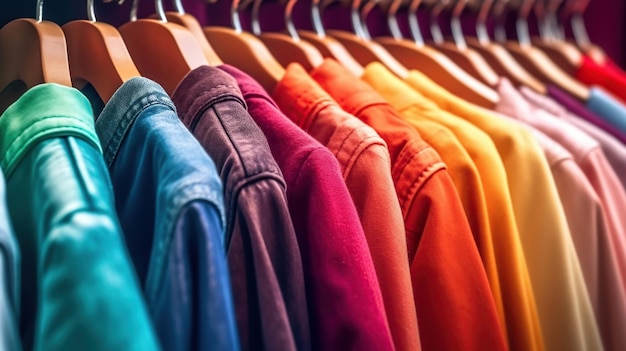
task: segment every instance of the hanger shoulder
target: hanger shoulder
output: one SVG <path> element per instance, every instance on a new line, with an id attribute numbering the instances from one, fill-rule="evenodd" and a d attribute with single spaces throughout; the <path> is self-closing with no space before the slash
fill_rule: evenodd
<path id="1" fill-rule="evenodd" d="M 499 100 L 498 94 L 492 89 L 478 81 L 445 56 L 438 52 L 427 47 L 417 47 L 413 42 L 406 40 L 399 40 L 389 37 L 377 38 L 377 42 L 387 49 L 389 52 L 408 68 L 418 70 L 429 76 L 434 81 L 441 85 L 452 93 L 466 100 L 487 108 L 492 108 Z"/>
<path id="2" fill-rule="evenodd" d="M 91 84 L 98 93 L 101 99 L 106 103 L 122 84 L 133 77 L 141 76 L 132 59 L 119 32 L 112 26 L 105 23 L 82 20 L 68 22 L 62 28 L 66 37 L 71 78 L 74 86 L 80 89 L 87 83 Z"/>
<path id="3" fill-rule="evenodd" d="M 281 33 L 264 32 L 259 35 L 259 38 L 265 45 L 281 65 L 286 66 L 292 62 L 296 62 L 300 64 L 308 71 L 320 66 L 323 62 L 324 58 L 320 52 L 315 47 L 309 43 L 301 40 L 296 40 L 288 35 Z"/>
<path id="4" fill-rule="evenodd" d="M 285 70 L 260 40 L 252 34 L 244 32 L 238 32 L 233 29 L 224 27 L 205 27 L 204 32 L 218 54 L 226 63 L 231 64 L 241 69 L 254 77 L 268 92 L 272 92 L 277 83 L 283 77 Z"/>
<path id="5" fill-rule="evenodd" d="M 492 69 L 488 62 L 475 51 L 469 48 L 463 49 L 459 49 L 454 43 L 446 42 L 440 45 L 433 46 L 434 49 L 444 54 L 465 71 L 483 83 L 489 86 L 495 86 L 497 83 L 499 78 L 497 73 Z"/>
<path id="6" fill-rule="evenodd" d="M 159 83 L 169 94 L 173 93 L 178 84 L 188 72 L 202 65 L 208 65 L 206 58 L 193 37 L 185 28 L 176 24 L 164 22 L 152 19 L 142 19 L 133 22 L 129 22 L 120 27 L 119 31 L 134 62 L 142 75 Z"/>
<path id="7" fill-rule="evenodd" d="M 17 19 L 5 25 L 0 31 L 0 91 L 4 89 L 14 81 L 23 81 L 28 89 L 40 83 L 54 83 L 71 86 L 71 81 L 64 33 L 58 25 L 47 21 L 38 22 L 33 19 Z"/>
<path id="8" fill-rule="evenodd" d="M 408 75 L 408 70 L 393 56 L 383 47 L 377 43 L 370 41 L 363 40 L 356 35 L 348 32 L 335 30 L 329 30 L 327 33 L 341 43 L 352 55 L 360 64 L 364 66 L 372 62 L 379 62 L 386 66 L 391 71 L 399 77 L 404 77 Z"/>
<path id="9" fill-rule="evenodd" d="M 221 59 L 210 44 L 205 36 L 202 28 L 197 19 L 191 15 L 187 14 L 181 14 L 174 12 L 166 12 L 167 21 L 178 24 L 188 29 L 194 37 L 202 50 L 208 62 L 212 65 L 219 65 L 223 63 Z"/>
<path id="10" fill-rule="evenodd" d="M 582 54 L 575 46 L 565 42 L 559 41 L 550 42 L 535 37 L 532 42 L 534 47 L 542 51 L 546 55 L 565 72 L 573 76 L 582 63 Z"/>
<path id="11" fill-rule="evenodd" d="M 353 56 L 349 53 L 343 45 L 333 38 L 326 36 L 322 37 L 311 31 L 297 31 L 301 38 L 305 40 L 318 49 L 324 58 L 330 58 L 334 59 L 356 76 L 359 77 L 363 74 L 364 69 L 362 65 L 355 60 Z"/>
<path id="12" fill-rule="evenodd" d="M 534 76 L 538 78 L 543 82 L 556 85 L 581 101 L 586 101 L 589 96 L 589 89 L 581 83 L 577 81 L 566 73 L 543 53 L 535 48 L 530 46 L 522 46 L 515 42 L 509 41 L 504 45 L 507 50 L 524 68 Z"/>
<path id="13" fill-rule="evenodd" d="M 475 38 L 466 38 L 468 46 L 472 48 L 486 60 L 498 75 L 505 77 L 511 81 L 516 86 L 527 86 L 540 93 L 546 94 L 546 87 L 541 81 L 534 77 L 514 59 L 509 52 L 500 45 L 492 43 L 482 44 Z"/>

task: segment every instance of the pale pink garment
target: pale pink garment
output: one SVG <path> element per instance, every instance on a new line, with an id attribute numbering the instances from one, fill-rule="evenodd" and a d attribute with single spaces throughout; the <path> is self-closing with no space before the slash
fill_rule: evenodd
<path id="1" fill-rule="evenodd" d="M 496 110 L 520 121 L 534 128 L 544 135 L 537 138 L 547 155 L 556 149 L 555 144 L 567 150 L 579 168 L 578 172 L 571 170 L 569 165 L 566 173 L 563 167 L 552 171 L 562 201 L 585 278 L 586 284 L 606 350 L 626 350 L 626 334 L 622 331 L 626 323 L 626 278 L 622 267 L 626 267 L 626 232 L 621 214 L 626 213 L 626 196 L 618 179 L 597 142 L 591 137 L 567 122 L 530 103 L 506 80 L 501 80 L 497 87 L 501 98 Z M 589 194 L 590 190 L 594 191 L 593 196 Z"/>
<path id="2" fill-rule="evenodd" d="M 571 113 L 564 107 L 550 97 L 534 92 L 531 88 L 523 87 L 519 90 L 529 102 L 536 107 L 544 109 L 553 115 L 568 122 L 587 134 L 598 142 L 603 152 L 621 183 L 624 189 L 626 189 L 626 146 L 619 140 L 610 134 L 600 128 L 578 116 Z"/>

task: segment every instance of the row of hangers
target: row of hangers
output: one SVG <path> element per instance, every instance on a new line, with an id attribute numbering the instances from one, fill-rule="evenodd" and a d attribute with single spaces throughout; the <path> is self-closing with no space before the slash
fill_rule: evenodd
<path id="1" fill-rule="evenodd" d="M 581 16 L 590 0 L 409 0 L 311 0 L 311 11 L 314 31 L 297 30 L 292 20 L 292 13 L 296 0 L 287 0 L 284 9 L 286 33 L 262 32 L 259 20 L 260 8 L 264 0 L 232 0 L 230 15 L 234 27 L 202 27 L 194 17 L 184 11 L 180 0 L 173 0 L 175 11 L 164 11 L 163 0 L 155 0 L 156 14 L 149 18 L 137 19 L 138 0 L 134 0 L 129 21 L 118 28 L 96 20 L 93 0 L 87 0 L 87 20 L 76 20 L 61 26 L 43 19 L 43 0 L 37 0 L 36 17 L 16 19 L 0 30 L 0 112 L 25 90 L 40 83 L 49 82 L 81 88 L 90 83 L 105 103 L 126 80 L 141 75 L 160 83 L 168 93 L 172 94 L 177 85 L 188 72 L 202 65 L 217 65 L 224 62 L 237 66 L 251 75 L 270 92 L 281 78 L 288 63 L 298 62 L 308 70 L 320 65 L 325 57 L 334 58 L 355 74 L 360 76 L 366 64 L 376 61 L 382 63 L 398 76 L 405 77 L 411 69 L 419 70 L 458 96 L 490 109 L 497 103 L 498 95 L 494 89 L 499 76 L 507 77 L 516 85 L 527 86 L 539 92 L 545 92 L 547 83 L 556 85 L 582 101 L 587 100 L 589 89 L 571 77 L 586 53 L 601 61 L 604 53 L 589 41 Z M 349 5 L 353 31 L 327 30 L 323 23 L 324 9 L 335 4 Z M 377 5 L 386 13 L 390 36 L 372 38 L 367 27 L 367 16 Z M 460 16 L 467 7 L 477 12 L 476 36 L 466 36 L 460 25 Z M 421 5 L 430 6 L 430 29 L 433 41 L 426 43 L 419 27 L 417 12 Z M 452 41 L 446 41 L 441 34 L 438 17 L 443 10 L 451 10 Z M 504 26 L 506 15 L 511 12 L 517 12 L 517 40 L 508 40 Z M 538 18 L 540 37 L 530 38 L 527 18 L 532 10 Z M 252 33 L 242 30 L 240 12 L 251 5 Z M 400 11 L 408 16 L 411 39 L 405 39 L 397 23 Z M 569 18 L 576 42 L 566 41 L 560 17 Z M 486 23 L 490 16 L 496 19 L 495 42 L 489 38 Z"/>

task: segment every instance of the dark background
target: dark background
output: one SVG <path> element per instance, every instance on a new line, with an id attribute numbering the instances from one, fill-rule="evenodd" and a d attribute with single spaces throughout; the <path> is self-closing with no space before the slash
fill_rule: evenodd
<path id="1" fill-rule="evenodd" d="M 589 35 L 592 41 L 600 46 L 622 67 L 626 67 L 626 0 L 591 0 L 585 14 L 585 19 Z M 231 26 L 229 11 L 231 0 L 219 0 L 211 5 L 203 0 L 183 0 L 183 4 L 187 12 L 195 15 L 202 25 Z M 44 19 L 61 24 L 74 19 L 86 19 L 86 0 L 46 0 L 44 4 Z M 0 0 L 0 26 L 20 17 L 34 17 L 36 0 Z M 95 0 L 97 19 L 118 26 L 127 21 L 132 0 L 128 0 L 121 6 L 114 2 L 104 4 L 101 0 Z M 282 30 L 284 26 L 282 11 L 282 5 L 275 1 L 265 1 L 261 11 L 261 23 L 264 30 L 273 31 Z M 349 8 L 338 3 L 329 7 L 324 16 L 325 25 L 329 28 L 351 30 Z M 310 10 L 310 0 L 300 0 L 296 5 L 294 11 L 294 21 L 298 29 L 311 29 Z M 374 10 L 368 19 L 370 31 L 373 35 L 388 35 L 384 14 L 378 10 Z M 473 35 L 473 12 L 468 10 L 463 13 L 463 22 L 466 34 Z M 154 11 L 154 1 L 140 0 L 140 17 L 150 16 Z M 439 20 L 444 34 L 449 34 L 449 13 L 443 13 Z M 429 38 L 426 20 L 428 10 L 422 6 L 421 23 L 425 37 Z M 514 15 L 509 15 L 507 28 L 510 36 L 514 39 Z M 241 18 L 245 28 L 249 28 L 248 21 L 249 15 L 245 12 Z M 530 25 L 531 33 L 538 33 L 531 14 Z M 173 8 L 170 1 L 163 0 L 167 10 Z M 406 30 L 404 16 L 399 16 L 402 27 Z"/>

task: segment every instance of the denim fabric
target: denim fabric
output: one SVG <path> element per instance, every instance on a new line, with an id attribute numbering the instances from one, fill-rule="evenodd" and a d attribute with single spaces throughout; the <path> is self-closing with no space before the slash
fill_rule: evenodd
<path id="1" fill-rule="evenodd" d="M 94 128 L 92 113 L 86 98 L 75 89 L 53 84 L 42 84 L 31 89 L 5 111 L 0 120 L 0 165 L 7 178 L 7 201 L 10 217 L 21 251 L 21 292 L 20 331 L 23 345 L 25 350 L 135 350 L 139 351 L 159 349 L 143 300 L 123 242 L 120 226 L 115 213 L 113 196 L 110 182 Z"/>
<path id="2" fill-rule="evenodd" d="M 586 103 L 588 108 L 623 133 L 626 133 L 626 106 L 608 93 L 600 88 L 594 87 L 590 89 L 590 96 Z"/>
<path id="3" fill-rule="evenodd" d="M 148 308 L 164 350 L 239 350 L 239 344 L 224 245 L 224 217 L 222 185 L 214 163 L 178 118 L 174 105 L 159 85 L 145 78 L 134 78 L 122 85 L 108 103 L 96 121 L 96 129 L 101 141 L 105 160 L 109 168 L 116 198 L 116 205 L 128 247 L 140 280 L 144 285 Z"/>
<path id="4" fill-rule="evenodd" d="M 180 112 L 180 118 L 185 123 L 218 165 L 223 180 L 228 218 L 226 243 L 242 349 L 247 350 L 296 350 L 303 351 L 310 350 L 310 341 L 309 321 L 301 255 L 288 207 L 283 176 L 271 153 L 266 138 L 247 112 L 240 92 L 233 78 L 214 67 L 202 66 L 189 73 L 179 85 L 172 98 Z"/>
<path id="5" fill-rule="evenodd" d="M 19 315 L 19 292 L 20 276 L 19 272 L 20 258 L 20 254 L 9 217 L 6 200 L 6 186 L 4 176 L 0 171 L 0 285 L 0 327 L 0 350 L 8 350 L 17 351 L 21 350 L 21 342 L 17 322 Z"/>

